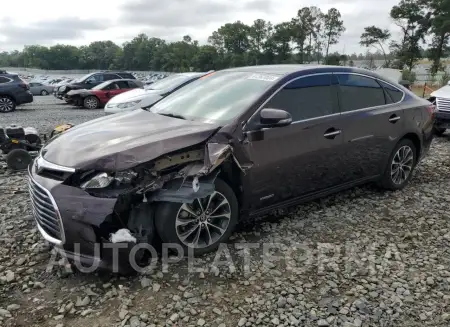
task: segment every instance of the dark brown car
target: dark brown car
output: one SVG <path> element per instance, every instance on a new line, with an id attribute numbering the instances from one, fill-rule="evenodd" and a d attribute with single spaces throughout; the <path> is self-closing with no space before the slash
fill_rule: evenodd
<path id="1" fill-rule="evenodd" d="M 402 86 L 388 81 L 370 71 L 344 67 L 297 65 L 278 65 L 235 68 L 216 72 L 200 79 L 170 95 L 150 108 L 104 117 L 75 127 L 52 140 L 29 167 L 31 201 L 38 228 L 44 237 L 73 259 L 78 251 L 82 262 L 98 262 L 111 268 L 111 247 L 127 244 L 153 242 L 156 233 L 164 243 L 177 243 L 181 249 L 193 249 L 196 254 L 208 252 L 227 240 L 239 220 L 262 214 L 283 206 L 292 205 L 368 182 L 377 182 L 384 188 L 395 190 L 403 188 L 411 178 L 413 169 L 428 151 L 432 138 L 434 107 Z"/>

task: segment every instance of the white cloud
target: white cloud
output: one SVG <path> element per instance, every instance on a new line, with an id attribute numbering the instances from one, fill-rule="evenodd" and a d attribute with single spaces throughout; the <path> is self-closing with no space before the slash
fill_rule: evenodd
<path id="1" fill-rule="evenodd" d="M 58 0 L 46 0 L 43 9 L 43 3 L 38 1 L 4 1 L 0 15 L 0 51 L 18 49 L 22 49 L 24 45 L 31 44 L 50 45 L 60 43 L 78 45 L 87 44 L 96 40 L 111 40 L 119 44 L 131 39 L 139 33 L 144 32 L 154 37 L 160 37 L 170 40 L 176 40 L 187 34 L 204 43 L 212 32 L 225 23 L 240 20 L 250 25 L 258 17 L 277 23 L 291 19 L 302 6 L 316 6 L 325 11 L 332 7 L 337 8 L 342 14 L 346 31 L 338 44 L 332 50 L 342 51 L 345 47 L 346 53 L 366 51 L 359 46 L 359 37 L 365 26 L 372 25 L 391 29 L 396 36 L 398 32 L 390 20 L 389 13 L 398 0 L 380 0 L 376 1 L 360 0 L 304 0 L 300 3 L 294 0 L 279 1 L 275 0 L 243 0 L 239 1 L 223 0 L 168 0 L 164 1 L 148 0 L 77 0 L 69 3 Z"/>

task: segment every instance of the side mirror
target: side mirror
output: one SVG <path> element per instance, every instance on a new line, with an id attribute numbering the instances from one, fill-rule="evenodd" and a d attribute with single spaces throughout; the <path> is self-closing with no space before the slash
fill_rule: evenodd
<path id="1" fill-rule="evenodd" d="M 281 127 L 286 126 L 292 123 L 292 118 L 291 114 L 284 110 L 276 109 L 266 108 L 261 110 L 260 115 L 260 127 L 262 128 L 277 127 Z"/>

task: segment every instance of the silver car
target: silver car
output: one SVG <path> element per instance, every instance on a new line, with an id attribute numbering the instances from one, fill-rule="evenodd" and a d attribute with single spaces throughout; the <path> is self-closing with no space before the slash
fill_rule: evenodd
<path id="1" fill-rule="evenodd" d="M 43 84 L 38 82 L 30 82 L 29 84 L 31 93 L 34 95 L 41 95 L 43 96 L 51 94 L 53 91 L 54 86 L 46 85 Z"/>

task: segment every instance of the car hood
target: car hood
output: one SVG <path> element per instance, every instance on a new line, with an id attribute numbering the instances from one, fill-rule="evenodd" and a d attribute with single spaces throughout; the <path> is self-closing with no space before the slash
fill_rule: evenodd
<path id="1" fill-rule="evenodd" d="M 58 165 L 80 169 L 94 169 L 102 171 L 120 171 L 154 159 L 168 153 L 206 141 L 220 126 L 168 117 L 152 113 L 138 108 L 138 110 L 106 116 L 78 125 L 54 138 L 45 146 L 42 152 L 44 159 Z"/>
<path id="2" fill-rule="evenodd" d="M 431 97 L 450 98 L 450 85 L 447 85 L 435 91 L 430 94 Z"/>
<path id="3" fill-rule="evenodd" d="M 155 90 L 146 90 L 139 88 L 137 88 L 120 94 L 111 99 L 108 104 L 116 104 L 123 103 L 140 100 L 147 97 L 148 96 L 155 95 L 159 95 L 159 92 Z"/>

